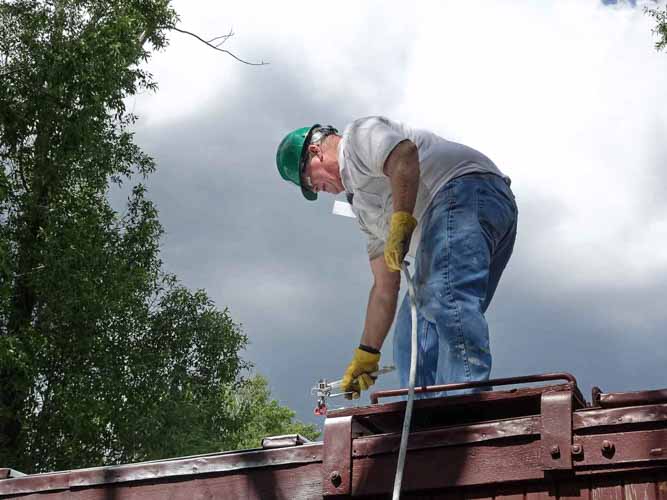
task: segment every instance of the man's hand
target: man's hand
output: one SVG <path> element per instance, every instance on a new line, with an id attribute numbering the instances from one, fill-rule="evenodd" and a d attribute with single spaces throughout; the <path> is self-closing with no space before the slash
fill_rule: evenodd
<path id="1" fill-rule="evenodd" d="M 412 234 L 417 224 L 416 220 L 409 212 L 401 211 L 392 213 L 390 230 L 384 250 L 384 255 L 386 264 L 389 270 L 396 272 L 400 271 L 403 260 L 408 251 Z"/>
<path id="2" fill-rule="evenodd" d="M 343 392 L 352 392 L 352 395 L 346 395 L 346 399 L 356 399 L 360 397 L 360 390 L 366 390 L 375 383 L 375 378 L 369 374 L 378 371 L 379 367 L 380 353 L 373 353 L 357 348 L 354 353 L 353 358 L 344 374 L 341 387 Z"/>

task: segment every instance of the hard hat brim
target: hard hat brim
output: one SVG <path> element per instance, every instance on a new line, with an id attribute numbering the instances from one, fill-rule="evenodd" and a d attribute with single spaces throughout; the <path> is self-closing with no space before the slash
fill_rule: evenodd
<path id="1" fill-rule="evenodd" d="M 299 177 L 299 185 L 301 189 L 303 197 L 310 201 L 314 201 L 318 199 L 318 194 L 305 187 L 304 182 L 303 184 L 302 174 L 305 168 L 306 161 L 308 160 L 308 148 L 312 135 L 316 128 L 320 127 L 320 124 L 314 124 L 310 129 L 305 139 L 301 154 L 299 169 L 300 176 Z"/>

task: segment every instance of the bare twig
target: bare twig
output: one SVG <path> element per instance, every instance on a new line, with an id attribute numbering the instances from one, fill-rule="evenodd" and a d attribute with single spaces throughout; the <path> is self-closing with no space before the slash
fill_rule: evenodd
<path id="1" fill-rule="evenodd" d="M 228 39 L 234 35 L 233 30 L 230 29 L 230 32 L 226 35 L 215 37 L 207 41 L 207 43 L 212 43 L 216 41 L 216 40 L 223 39 L 223 40 L 214 46 L 218 47 L 225 43 Z"/>
<path id="2" fill-rule="evenodd" d="M 263 61 L 259 63 L 253 63 L 242 59 L 237 56 L 228 50 L 222 49 L 215 45 L 205 40 L 196 34 L 186 30 L 180 29 L 174 26 L 165 26 L 165 28 L 174 30 L 181 33 L 189 35 L 195 38 L 201 42 L 215 50 L 225 53 L 229 55 L 233 58 L 242 63 L 255 66 L 267 65 L 267 63 Z M 231 35 L 223 35 L 223 37 L 229 37 Z M 217 39 L 222 38 L 222 37 L 217 37 Z"/>

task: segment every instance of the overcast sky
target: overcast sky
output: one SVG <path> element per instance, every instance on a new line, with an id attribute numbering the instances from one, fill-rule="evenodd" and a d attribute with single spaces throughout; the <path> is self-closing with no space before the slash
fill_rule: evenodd
<path id="1" fill-rule="evenodd" d="M 314 402 L 308 391 L 319 377 L 339 378 L 359 341 L 371 279 L 363 237 L 355 220 L 330 214 L 334 198 L 324 194 L 316 204 L 304 201 L 297 188 L 282 182 L 275 168 L 275 148 L 287 131 L 316 122 L 343 126 L 358 117 L 379 113 L 484 151 L 511 179 L 521 214 L 516 249 L 489 312 L 495 377 L 555 371 L 573 372 L 588 399 L 593 384 L 611 392 L 666 387 L 667 258 L 667 104 L 663 98 L 667 82 L 667 53 L 655 53 L 651 19 L 642 12 L 643 2 L 587 0 L 488 0 L 399 2 L 224 2 L 175 0 L 182 27 L 210 38 L 234 30 L 235 35 L 224 47 L 250 61 L 268 61 L 269 66 L 246 66 L 185 36 L 173 32 L 170 47 L 149 63 L 161 89 L 129 101 L 139 119 L 137 141 L 157 159 L 158 169 L 148 184 L 166 230 L 162 251 L 167 270 L 176 273 L 189 288 L 203 288 L 241 324 L 251 343 L 245 355 L 270 382 L 274 397 L 297 411 L 299 419 L 322 424 L 312 413 Z M 383 364 L 392 360 L 390 336 L 383 350 Z M 396 387 L 397 379 L 389 374 L 379 386 Z"/>

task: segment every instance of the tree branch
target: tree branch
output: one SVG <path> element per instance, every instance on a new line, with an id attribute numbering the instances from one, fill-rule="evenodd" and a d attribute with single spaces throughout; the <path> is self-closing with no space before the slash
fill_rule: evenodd
<path id="1" fill-rule="evenodd" d="M 656 50 L 661 51 L 667 46 L 667 6 L 664 11 L 657 8 L 655 9 L 649 9 L 648 7 L 644 7 L 644 12 L 654 18 L 656 22 L 655 28 L 651 30 L 653 34 L 658 36 L 659 40 L 655 44 Z"/>
<path id="2" fill-rule="evenodd" d="M 17 165 L 17 170 L 19 174 L 21 182 L 22 185 L 26 193 L 30 192 L 23 170 L 20 165 Z"/>
<path id="3" fill-rule="evenodd" d="M 21 67 L 10 70 L 4 72 L 0 72 L 0 77 L 3 77 L 8 76 L 21 71 L 24 68 L 19 68 Z"/>
<path id="4" fill-rule="evenodd" d="M 210 44 L 217 40 L 222 39 L 224 39 L 223 40 L 215 45 L 215 47 L 218 47 L 223 44 L 231 37 L 234 35 L 233 30 L 230 29 L 230 32 L 226 35 L 219 36 L 209 40 L 206 42 Z"/>
<path id="5" fill-rule="evenodd" d="M 190 32 L 186 30 L 180 29 L 174 26 L 166 26 L 163 28 L 172 29 L 181 33 L 186 34 L 195 38 L 206 45 L 215 50 L 225 53 L 229 55 L 238 61 L 245 64 L 255 66 L 267 65 L 268 63 L 262 61 L 259 63 L 254 63 L 241 59 L 231 52 L 227 50 L 219 48 L 220 43 L 216 46 L 200 37 L 194 33 Z M 225 38 L 225 42 L 233 33 L 230 32 L 230 34 L 215 38 L 210 41 L 214 41 L 221 38 Z"/>

